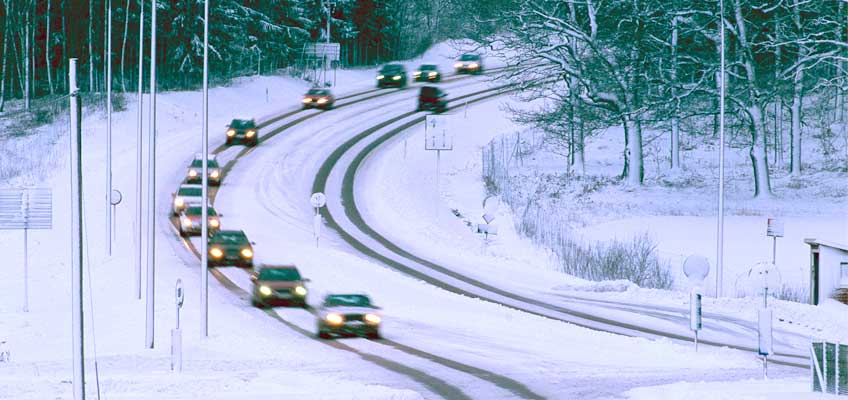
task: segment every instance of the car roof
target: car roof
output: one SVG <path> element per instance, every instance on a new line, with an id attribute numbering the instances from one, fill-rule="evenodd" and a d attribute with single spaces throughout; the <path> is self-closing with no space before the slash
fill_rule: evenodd
<path id="1" fill-rule="evenodd" d="M 181 184 L 179 188 L 180 189 L 193 189 L 198 188 L 202 189 L 202 184 Z"/>
<path id="2" fill-rule="evenodd" d="M 220 230 L 216 232 L 215 231 L 214 235 L 235 235 L 246 236 L 246 235 L 243 230 Z"/>
<path id="3" fill-rule="evenodd" d="M 422 64 L 420 67 L 420 69 L 437 69 L 437 66 L 433 64 Z"/>
<path id="4" fill-rule="evenodd" d="M 401 64 L 387 64 L 382 68 L 385 69 L 402 69 L 405 67 Z"/>
<path id="5" fill-rule="evenodd" d="M 284 265 L 272 264 L 261 264 L 256 267 L 256 270 L 269 269 L 292 269 L 297 270 L 297 267 L 294 265 L 288 265 L 282 264 Z"/>
<path id="6" fill-rule="evenodd" d="M 460 57 L 461 60 L 475 60 L 480 58 L 480 55 L 476 54 L 468 53 L 464 54 L 463 53 Z"/>
<path id="7" fill-rule="evenodd" d="M 187 207 L 184 211 L 185 214 L 200 215 L 202 212 L 202 207 L 196 206 L 190 206 L 192 207 Z M 209 206 L 207 206 L 207 210 L 208 216 L 217 216 L 217 213 L 213 207 Z"/>
<path id="8" fill-rule="evenodd" d="M 194 156 L 194 160 L 202 160 L 202 153 L 195 153 Z M 207 157 L 208 160 L 214 160 L 216 159 L 216 155 L 214 154 L 208 154 Z"/>
<path id="9" fill-rule="evenodd" d="M 237 125 L 241 126 L 246 125 L 255 124 L 255 121 L 252 119 L 233 119 L 230 124 L 230 126 Z"/>

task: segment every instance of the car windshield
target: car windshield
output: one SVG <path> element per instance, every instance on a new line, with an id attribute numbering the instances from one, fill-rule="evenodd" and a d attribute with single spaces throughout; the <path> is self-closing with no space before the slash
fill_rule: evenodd
<path id="1" fill-rule="evenodd" d="M 479 56 L 471 54 L 465 54 L 460 57 L 459 61 L 477 61 L 479 58 Z"/>
<path id="2" fill-rule="evenodd" d="M 246 237 L 243 232 L 239 231 L 224 231 L 216 233 L 212 238 L 212 242 L 213 241 L 220 243 L 237 244 L 247 242 Z"/>
<path id="3" fill-rule="evenodd" d="M 420 70 L 424 71 L 425 70 L 436 70 L 436 66 L 434 65 L 421 65 Z"/>
<path id="4" fill-rule="evenodd" d="M 301 280 L 301 277 L 297 269 L 291 268 L 263 268 L 259 274 L 259 279 L 262 280 L 290 281 L 294 281 Z"/>
<path id="5" fill-rule="evenodd" d="M 333 306 L 342 306 L 365 307 L 371 307 L 370 299 L 364 295 L 330 295 L 325 298 L 324 302 L 324 306 L 332 307 Z"/>
<path id="6" fill-rule="evenodd" d="M 200 188 L 181 188 L 178 192 L 179 197 L 180 196 L 193 197 L 198 197 L 202 196 L 202 189 Z"/>
<path id="7" fill-rule="evenodd" d="M 208 168 L 219 168 L 219 165 L 216 160 L 209 159 L 208 158 L 207 163 Z M 196 168 L 202 168 L 202 160 L 197 159 L 192 162 L 191 167 Z"/>
<path id="8" fill-rule="evenodd" d="M 202 211 L 202 207 L 189 207 L 186 211 L 187 216 L 188 215 L 201 215 Z M 213 208 L 209 207 L 207 208 L 208 212 L 208 216 L 217 216 L 216 212 Z"/>
<path id="9" fill-rule="evenodd" d="M 421 96 L 430 97 L 436 96 L 438 93 L 438 89 L 434 87 L 428 87 L 422 87 L 421 90 Z"/>
<path id="10" fill-rule="evenodd" d="M 230 125 L 231 128 L 240 129 L 249 128 L 253 128 L 255 123 L 251 120 L 245 120 L 233 119 Z"/>
<path id="11" fill-rule="evenodd" d="M 318 89 L 312 88 L 314 89 L 310 89 L 307 94 L 310 95 L 329 95 L 329 90 L 323 89 Z"/>
<path id="12" fill-rule="evenodd" d="M 380 71 L 383 73 L 400 73 L 403 69 L 403 67 L 399 65 L 392 64 L 382 67 L 384 68 Z"/>

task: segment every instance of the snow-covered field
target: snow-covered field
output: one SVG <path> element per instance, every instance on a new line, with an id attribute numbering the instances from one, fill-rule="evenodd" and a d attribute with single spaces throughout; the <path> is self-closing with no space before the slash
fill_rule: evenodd
<path id="1" fill-rule="evenodd" d="M 541 397 L 562 399 L 620 397 L 624 391 L 642 386 L 674 385 L 630 390 L 625 395 L 641 399 L 704 390 L 731 398 L 734 391 L 761 397 L 772 391 L 803 393 L 806 371 L 773 366 L 773 376 L 786 377 L 767 386 L 751 381 L 731 384 L 675 383 L 751 379 L 760 375 L 755 355 L 733 350 L 704 347 L 697 354 L 689 345 L 599 333 L 439 290 L 361 257 L 331 232 L 325 232 L 317 249 L 311 234 L 309 188 L 320 161 L 344 138 L 414 106 L 413 91 L 329 112 L 267 141 L 239 161 L 223 183 L 216 201 L 224 228 L 243 228 L 256 245 L 257 261 L 295 262 L 310 279 L 310 303 L 315 304 L 323 292 L 367 291 L 383 309 L 385 342 L 356 339 L 325 342 L 313 339 L 314 319 L 307 311 L 280 309 L 267 313 L 254 309 L 239 291 L 210 280 L 210 338 L 201 339 L 199 305 L 199 266 L 170 228 L 165 209 L 191 158 L 200 148 L 201 95 L 197 92 L 169 92 L 158 96 L 156 330 L 155 349 L 144 349 L 144 300 L 136 299 L 133 261 L 135 185 L 135 102 L 114 116 L 113 182 L 125 195 L 116 220 L 119 228 L 112 257 L 104 255 L 104 117 L 98 113 L 84 119 L 84 166 L 87 257 L 86 314 L 88 394 L 118 399 L 246 399 L 271 398 L 359 399 L 475 398 L 486 399 Z M 550 290 L 583 282 L 550 269 L 549 255 L 516 235 L 507 206 L 497 212 L 500 233 L 486 245 L 450 209 L 477 223 L 485 193 L 480 177 L 479 145 L 516 128 L 504 117 L 497 100 L 451 112 L 453 127 L 458 131 L 453 152 L 442 153 L 442 180 L 436 189 L 434 155 L 423 150 L 420 129 L 413 129 L 369 161 L 364 177 L 368 199 L 366 210 L 411 247 L 435 257 L 480 265 L 477 274 L 492 274 L 512 288 Z M 54 229 L 30 232 L 30 312 L 22 312 L 22 244 L 20 232 L 0 231 L 0 248 L 7 257 L 0 285 L 0 348 L 10 351 L 11 361 L 0 363 L 0 398 L 18 399 L 71 398 L 70 285 L 68 140 L 66 134 L 55 147 L 41 150 L 58 152 L 61 168 L 2 185 L 38 181 L 54 190 Z M 210 92 L 211 148 L 223 141 L 222 127 L 234 116 L 261 116 L 296 107 L 308 84 L 279 76 L 243 80 Z M 188 295 L 182 312 L 184 372 L 169 372 L 169 332 L 176 318 L 172 295 L 176 279 L 181 279 Z M 594 294 L 609 299 L 681 306 L 682 293 L 636 290 Z M 337 94 L 373 87 L 373 71 L 339 71 Z M 823 314 L 785 304 L 808 324 L 833 323 L 828 329 L 843 331 L 848 324 L 829 321 L 839 310 Z M 449 71 L 453 49 L 440 44 L 423 57 Z M 746 300 L 720 299 L 715 310 L 750 317 Z M 250 287 L 244 272 L 231 268 L 219 270 L 241 290 Z M 458 82 L 448 90 L 452 96 L 471 89 Z M 60 122 L 46 130 L 67 130 Z"/>

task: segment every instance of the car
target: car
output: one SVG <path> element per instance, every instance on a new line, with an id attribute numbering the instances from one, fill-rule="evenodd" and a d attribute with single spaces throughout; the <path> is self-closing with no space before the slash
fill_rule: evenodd
<path id="1" fill-rule="evenodd" d="M 418 111 L 429 110 L 433 110 L 439 113 L 443 112 L 447 110 L 447 93 L 444 92 L 437 87 L 433 86 L 423 86 L 420 90 L 418 100 Z"/>
<path id="2" fill-rule="evenodd" d="M 202 214 L 202 206 L 189 206 L 179 214 L 179 231 L 181 236 L 193 236 L 200 235 L 202 228 L 201 224 Z M 211 206 L 207 206 L 208 232 L 211 234 L 220 229 L 220 221 L 219 216 Z"/>
<path id="3" fill-rule="evenodd" d="M 253 283 L 252 296 L 252 306 L 261 308 L 280 304 L 307 308 L 307 291 L 305 284 L 310 279 L 304 279 L 295 265 L 268 265 L 262 264 L 251 273 L 251 279 Z"/>
<path id="4" fill-rule="evenodd" d="M 429 64 L 425 64 L 420 66 L 418 70 L 414 72 L 414 78 L 416 82 L 441 82 L 441 74 L 438 70 L 436 65 Z"/>
<path id="5" fill-rule="evenodd" d="M 254 254 L 252 244 L 242 230 L 219 230 L 210 235 L 208 242 L 208 250 L 209 254 L 208 261 L 208 266 L 232 265 L 249 268 L 253 268 L 253 258 Z"/>
<path id="6" fill-rule="evenodd" d="M 313 87 L 305 94 L 302 100 L 303 109 L 312 108 L 332 109 L 335 101 L 335 98 L 329 89 Z"/>
<path id="7" fill-rule="evenodd" d="M 365 294 L 328 294 L 324 299 L 317 313 L 317 336 L 323 339 L 341 336 L 349 336 L 366 337 L 372 339 L 377 339 L 381 338 L 380 329 L 382 318 L 379 312 L 380 308 L 372 304 L 371 299 Z"/>
<path id="8" fill-rule="evenodd" d="M 377 76 L 377 87 L 380 88 L 391 86 L 396 86 L 402 88 L 407 85 L 407 77 L 405 68 L 400 64 L 387 64 L 382 67 Z"/>
<path id="9" fill-rule="evenodd" d="M 482 57 L 476 54 L 462 54 L 454 65 L 454 67 L 457 73 L 463 73 L 480 74 L 483 72 L 483 68 Z"/>
<path id="10" fill-rule="evenodd" d="M 208 185 L 219 186 L 221 183 L 222 171 L 214 155 L 207 156 Z M 202 154 L 196 154 L 194 159 L 188 169 L 187 172 L 186 182 L 190 184 L 201 183 L 202 181 Z"/>
<path id="11" fill-rule="evenodd" d="M 173 199 L 172 204 L 172 215 L 176 216 L 189 207 L 196 206 L 198 207 L 203 204 L 202 191 L 202 185 L 196 184 L 181 184 L 177 192 L 172 195 Z"/>
<path id="12" fill-rule="evenodd" d="M 253 119 L 233 119 L 229 125 L 227 125 L 228 130 L 226 132 L 226 145 L 232 145 L 238 143 L 250 146 L 257 146 L 259 139 L 258 127 Z"/>

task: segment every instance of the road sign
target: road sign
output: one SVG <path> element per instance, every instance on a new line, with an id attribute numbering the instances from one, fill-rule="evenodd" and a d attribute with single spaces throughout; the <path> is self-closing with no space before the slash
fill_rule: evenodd
<path id="1" fill-rule="evenodd" d="M 439 151 L 444 150 L 452 150 L 453 144 L 453 138 L 449 128 L 448 119 L 446 115 L 427 115 L 425 118 L 425 150 L 435 150 Z"/>
<path id="2" fill-rule="evenodd" d="M 782 221 L 775 218 L 768 218 L 767 223 L 767 236 L 776 237 L 784 237 L 784 225 Z"/>
<path id="3" fill-rule="evenodd" d="M 112 190 L 111 195 L 110 202 L 113 206 L 116 205 L 120 204 L 122 200 L 122 193 L 118 190 Z"/>
<path id="4" fill-rule="evenodd" d="M 683 265 L 683 271 L 685 276 L 693 283 L 701 283 L 707 276 L 710 269 L 709 261 L 703 256 L 693 254 L 686 258 Z"/>
<path id="5" fill-rule="evenodd" d="M 182 307 L 184 300 L 184 295 L 183 286 L 181 280 L 182 279 L 177 279 L 175 287 L 175 302 L 178 308 Z"/>
<path id="6" fill-rule="evenodd" d="M 313 43 L 311 44 L 307 44 L 305 48 L 306 55 L 307 55 L 323 59 L 325 56 L 330 61 L 338 61 L 340 57 L 340 43 Z"/>
<path id="7" fill-rule="evenodd" d="M 326 196 L 322 193 L 318 192 L 311 195 L 310 202 L 314 208 L 318 208 L 323 207 L 326 203 Z"/>
<path id="8" fill-rule="evenodd" d="M 693 288 L 690 292 L 690 330 L 697 331 L 702 329 L 702 294 L 697 288 Z"/>
<path id="9" fill-rule="evenodd" d="M 52 193 L 50 189 L 42 188 L 31 188 L 27 189 L 0 189 L 0 229 L 52 229 Z"/>

